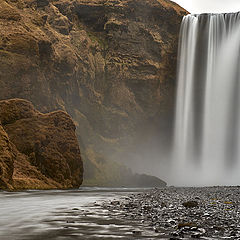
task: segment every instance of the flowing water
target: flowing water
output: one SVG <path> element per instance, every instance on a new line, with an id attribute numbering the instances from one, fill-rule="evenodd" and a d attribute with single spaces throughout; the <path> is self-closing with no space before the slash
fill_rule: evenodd
<path id="1" fill-rule="evenodd" d="M 147 230 L 140 236 L 135 237 L 133 231 L 143 230 L 142 223 L 124 219 L 124 214 L 119 211 L 109 211 L 101 206 L 103 203 L 112 201 L 116 199 L 126 198 L 133 191 L 137 192 L 139 191 L 143 192 L 145 189 L 117 189 L 84 189 L 83 190 L 55 191 L 57 190 L 47 191 L 37 191 L 15 192 L 11 193 L 5 192 L 0 192 L 0 240 L 49 240 L 94 239 L 145 239 L 149 239 Z"/>
<path id="2" fill-rule="evenodd" d="M 185 16 L 182 22 L 179 47 L 178 80 L 175 123 L 173 174 L 176 181 L 172 184 L 183 185 L 235 185 L 240 183 L 240 154 L 239 150 L 240 138 L 240 28 L 240 13 L 229 13 L 227 14 L 211 14 L 189 15 Z"/>

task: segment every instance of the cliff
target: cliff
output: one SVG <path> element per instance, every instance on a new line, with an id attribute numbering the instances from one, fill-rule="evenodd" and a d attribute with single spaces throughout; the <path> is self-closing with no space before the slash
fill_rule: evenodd
<path id="1" fill-rule="evenodd" d="M 0 101 L 0 189 L 6 189 L 10 190 L 17 189 L 29 189 L 76 188 L 81 185 L 83 172 L 81 157 L 77 139 L 75 135 L 75 126 L 69 115 L 62 111 L 59 111 L 46 114 L 42 114 L 35 109 L 31 103 L 25 100 L 17 99 Z"/>
<path id="2" fill-rule="evenodd" d="M 98 180 L 105 177 L 105 168 L 110 169 L 113 161 L 130 166 L 135 166 L 138 171 L 149 171 L 151 163 L 145 165 L 139 162 L 148 161 L 142 151 L 150 146 L 152 137 L 162 138 L 162 142 L 158 141 L 159 145 L 168 145 L 170 139 L 166 137 L 171 130 L 172 111 L 175 81 L 178 34 L 182 17 L 187 12 L 176 4 L 168 0 L 14 0 L 0 0 L 0 99 L 15 98 L 24 98 L 30 100 L 38 110 L 44 113 L 60 109 L 69 113 L 77 127 L 76 131 L 78 138 L 86 171 L 86 178 Z"/>

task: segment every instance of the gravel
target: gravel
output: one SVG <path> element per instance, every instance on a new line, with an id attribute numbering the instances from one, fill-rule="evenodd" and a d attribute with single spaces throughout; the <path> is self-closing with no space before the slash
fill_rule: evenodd
<path id="1" fill-rule="evenodd" d="M 153 235 L 163 239 L 240 239 L 240 187 L 215 187 L 193 188 L 182 188 L 169 187 L 160 189 L 154 189 L 150 191 L 131 195 L 123 199 L 104 203 L 103 207 L 107 209 L 111 212 L 122 212 L 121 218 L 132 221 L 140 222 L 143 227 L 142 232 L 147 227 L 152 229 Z M 140 235 L 142 231 L 133 231 L 133 235 Z"/>

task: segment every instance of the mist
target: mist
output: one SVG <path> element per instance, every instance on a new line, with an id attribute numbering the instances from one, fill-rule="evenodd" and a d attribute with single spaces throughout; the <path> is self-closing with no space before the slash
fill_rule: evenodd
<path id="1" fill-rule="evenodd" d="M 140 140 L 136 140 L 136 148 L 129 152 L 124 162 L 135 171 L 151 174 L 163 179 L 170 185 L 179 186 L 194 186 L 239 185 L 240 179 L 239 174 L 240 164 L 239 159 L 240 127 L 239 123 L 240 115 L 238 108 L 240 104 L 239 87 L 239 70 L 240 28 L 240 13 L 225 14 L 191 15 L 184 17 L 181 27 L 178 60 L 176 99 L 174 108 L 175 112 L 167 119 L 168 127 L 160 122 L 158 131 L 142 133 Z"/>

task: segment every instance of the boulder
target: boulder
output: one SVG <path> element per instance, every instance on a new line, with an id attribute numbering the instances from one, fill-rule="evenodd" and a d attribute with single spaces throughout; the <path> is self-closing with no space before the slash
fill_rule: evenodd
<path id="1" fill-rule="evenodd" d="M 1 123 L 0 132 L 2 136 L 0 144 L 0 159 L 2 188 L 13 189 L 24 189 L 68 188 L 77 188 L 82 184 L 83 169 L 78 142 L 75 133 L 75 126 L 70 116 L 63 111 L 59 111 L 43 114 L 34 109 L 33 105 L 28 101 L 21 99 L 12 99 L 0 101 L 0 119 Z"/>

